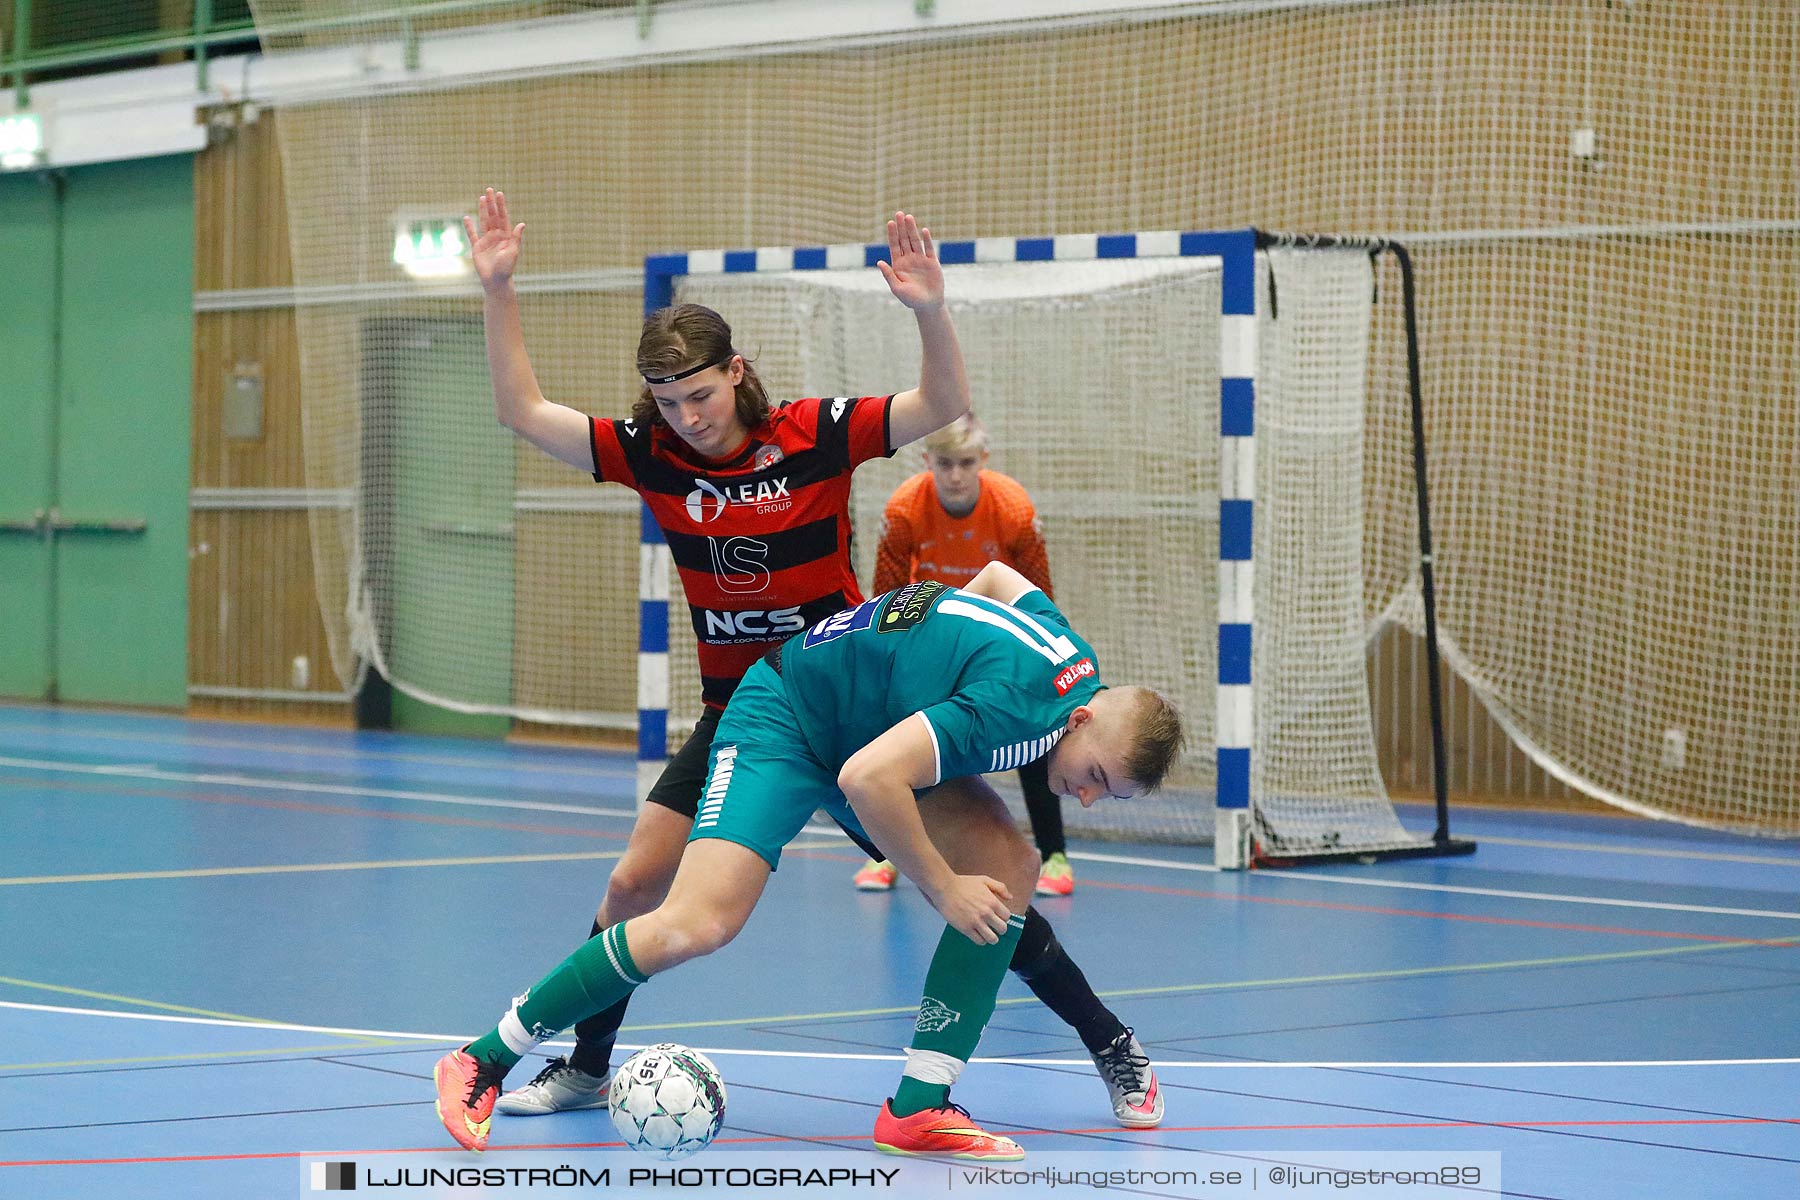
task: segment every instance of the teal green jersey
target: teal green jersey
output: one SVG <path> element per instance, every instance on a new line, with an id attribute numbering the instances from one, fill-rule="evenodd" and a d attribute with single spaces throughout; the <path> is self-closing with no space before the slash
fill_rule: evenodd
<path id="1" fill-rule="evenodd" d="M 1070 714 L 1102 688 L 1095 651 L 1071 629 L 1062 612 L 1036 588 L 1009 605 L 932 581 L 920 581 L 825 619 L 783 644 L 781 671 L 802 735 L 823 764 L 836 768 L 885 731 L 916 713 L 922 715 L 936 748 L 938 780 L 1012 769 L 1045 755 L 1063 734 Z"/>

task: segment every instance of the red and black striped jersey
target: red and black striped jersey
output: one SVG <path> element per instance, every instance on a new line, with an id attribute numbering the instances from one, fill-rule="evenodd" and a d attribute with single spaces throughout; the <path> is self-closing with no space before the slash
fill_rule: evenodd
<path id="1" fill-rule="evenodd" d="M 737 451 L 722 460 L 703 459 L 661 422 L 646 431 L 631 420 L 591 419 L 595 480 L 628 485 L 645 500 L 668 545 L 687 600 L 698 643 L 703 699 L 708 707 L 722 708 L 746 671 L 775 644 L 862 598 L 849 558 L 851 472 L 864 461 L 892 454 L 888 441 L 891 397 L 802 399 L 774 408 Z"/>

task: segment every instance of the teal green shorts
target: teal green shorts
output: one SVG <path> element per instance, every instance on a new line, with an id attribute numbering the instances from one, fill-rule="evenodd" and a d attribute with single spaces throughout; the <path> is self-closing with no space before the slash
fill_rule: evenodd
<path id="1" fill-rule="evenodd" d="M 821 764 L 799 731 L 797 717 L 788 700 L 782 678 L 764 661 L 751 668 L 734 692 L 713 739 L 707 777 L 689 840 L 722 839 L 748 847 L 776 870 L 782 849 L 799 833 L 816 810 L 823 810 L 856 838 L 870 840 L 837 785 L 837 770 Z"/>

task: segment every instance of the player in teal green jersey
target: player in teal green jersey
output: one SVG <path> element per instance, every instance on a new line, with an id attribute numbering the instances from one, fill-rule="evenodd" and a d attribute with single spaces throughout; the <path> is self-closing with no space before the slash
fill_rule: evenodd
<path id="1" fill-rule="evenodd" d="M 727 944 L 746 922 L 784 848 L 818 807 L 879 848 L 915 883 L 949 923 L 930 969 L 901 1086 L 876 1120 L 875 1143 L 885 1151 L 1004 1161 L 1024 1156 L 1015 1142 L 981 1129 L 947 1097 L 992 1011 L 1036 878 L 1038 858 L 982 775 L 1046 757 L 1050 787 L 1089 806 L 1102 797 L 1128 798 L 1158 787 L 1180 747 L 1180 720 L 1166 700 L 1146 688 L 1104 686 L 1094 652 L 1046 597 L 1014 570 L 994 562 L 963 589 L 918 582 L 830 617 L 791 639 L 746 675 L 719 724 L 707 783 L 689 844 L 664 904 L 593 939 L 516 1001 L 496 1029 L 438 1063 L 439 1115 L 459 1143 L 479 1150 L 486 1142 L 487 1118 L 505 1073 L 539 1041 L 615 1002 L 654 975 Z M 1145 1110 L 1162 1105 L 1152 1076 L 1144 1097 Z"/>
<path id="2" fill-rule="evenodd" d="M 752 848 L 774 868 L 781 850 L 816 808 L 824 808 L 846 828 L 885 847 L 895 837 L 911 842 L 911 824 L 884 813 L 870 819 L 886 829 L 871 829 L 862 820 L 849 786 L 865 773 L 895 774 L 882 751 L 909 751 L 931 770 L 913 787 L 932 787 L 946 779 L 1004 770 L 1042 757 L 1061 740 L 1072 714 L 1102 690 L 1093 649 L 1072 632 L 1056 607 L 1035 587 L 1008 604 L 976 592 L 922 580 L 835 615 L 789 641 L 734 712 L 721 721 L 717 752 L 691 838 L 724 838 Z"/>

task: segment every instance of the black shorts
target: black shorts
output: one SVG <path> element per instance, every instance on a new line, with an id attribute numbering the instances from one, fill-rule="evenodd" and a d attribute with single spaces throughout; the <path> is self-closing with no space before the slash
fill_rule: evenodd
<path id="1" fill-rule="evenodd" d="M 669 809 L 692 821 L 697 814 L 710 759 L 710 751 L 721 715 L 718 711 L 708 708 L 699 720 L 693 733 L 672 757 L 645 800 Z M 886 856 L 868 840 L 838 823 L 843 832 L 871 859 L 884 861 Z"/>

